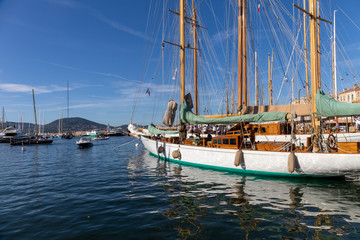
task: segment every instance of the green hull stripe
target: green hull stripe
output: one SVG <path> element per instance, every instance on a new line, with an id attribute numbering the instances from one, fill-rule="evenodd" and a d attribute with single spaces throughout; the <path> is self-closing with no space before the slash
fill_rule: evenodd
<path id="1" fill-rule="evenodd" d="M 263 171 L 249 170 L 229 168 L 225 167 L 221 167 L 203 164 L 194 163 L 167 158 L 155 154 L 149 151 L 149 155 L 168 161 L 180 164 L 181 165 L 193 166 L 201 168 L 211 169 L 215 170 L 222 171 L 237 173 L 251 175 L 267 176 L 272 177 L 277 177 L 306 178 L 340 178 L 343 176 L 339 176 L 317 175 L 295 174 L 286 173 L 282 173 L 270 172 Z"/>

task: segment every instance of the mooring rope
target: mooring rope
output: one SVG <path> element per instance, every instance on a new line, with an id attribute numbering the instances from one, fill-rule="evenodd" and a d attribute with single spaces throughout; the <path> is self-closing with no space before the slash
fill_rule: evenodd
<path id="1" fill-rule="evenodd" d="M 136 141 L 140 139 L 134 139 L 134 140 L 124 143 L 114 147 L 112 148 L 114 149 L 119 147 L 130 143 Z"/>

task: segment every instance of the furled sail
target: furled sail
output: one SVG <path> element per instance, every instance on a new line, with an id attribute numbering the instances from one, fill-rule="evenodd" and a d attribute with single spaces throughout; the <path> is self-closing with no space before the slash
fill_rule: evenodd
<path id="1" fill-rule="evenodd" d="M 152 124 L 151 123 L 148 127 L 148 132 L 151 134 L 156 134 L 154 135 L 161 134 L 177 134 L 180 132 L 178 131 L 162 130 L 158 129 Z"/>
<path id="2" fill-rule="evenodd" d="M 323 90 L 319 89 L 316 95 L 316 106 L 317 114 L 324 117 L 339 116 L 349 116 L 360 115 L 360 104 L 358 103 L 346 103 L 337 101 L 331 97 L 324 94 Z"/>
<path id="3" fill-rule="evenodd" d="M 183 123 L 196 124 L 236 124 L 240 122 L 256 122 L 258 123 L 274 121 L 280 121 L 285 122 L 287 113 L 285 112 L 266 112 L 255 114 L 251 114 L 231 116 L 224 117 L 218 118 L 207 118 L 200 116 L 195 115 L 187 105 L 185 100 L 180 106 L 180 119 Z"/>
<path id="4" fill-rule="evenodd" d="M 173 99 L 169 100 L 167 109 L 164 116 L 163 121 L 164 125 L 171 127 L 173 124 L 175 117 L 177 108 L 177 104 Z"/>

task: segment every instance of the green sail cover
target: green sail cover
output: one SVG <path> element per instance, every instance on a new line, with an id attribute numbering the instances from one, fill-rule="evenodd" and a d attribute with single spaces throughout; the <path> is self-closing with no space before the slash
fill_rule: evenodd
<path id="1" fill-rule="evenodd" d="M 148 131 L 149 133 L 157 135 L 158 134 L 178 134 L 179 132 L 180 131 L 176 131 L 162 130 L 158 129 L 152 124 L 151 123 L 148 127 Z"/>
<path id="2" fill-rule="evenodd" d="M 320 89 L 319 89 L 316 95 L 316 107 L 317 113 L 321 116 L 327 117 L 334 116 L 349 116 L 360 115 L 360 104 L 358 103 L 345 103 L 337 101 L 331 97 L 324 94 L 324 92 Z"/>
<path id="3" fill-rule="evenodd" d="M 223 117 L 219 118 L 207 118 L 200 116 L 195 115 L 187 105 L 185 99 L 180 108 L 180 119 L 183 123 L 196 124 L 225 124 L 223 125 L 232 124 L 236 124 L 240 122 L 255 122 L 259 123 L 273 121 L 280 121 L 285 122 L 287 113 L 283 112 L 266 112 L 255 114 L 240 115 Z"/>

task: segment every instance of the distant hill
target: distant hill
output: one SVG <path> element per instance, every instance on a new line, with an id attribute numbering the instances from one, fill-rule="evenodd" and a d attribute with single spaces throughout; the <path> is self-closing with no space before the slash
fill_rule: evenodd
<path id="1" fill-rule="evenodd" d="M 97 123 L 83 118 L 75 117 L 73 118 L 65 118 L 62 120 L 63 130 L 64 132 L 68 132 L 68 131 L 72 132 L 79 131 L 88 131 L 94 129 L 102 130 L 106 130 L 107 126 L 107 125 Z M 45 129 L 44 132 L 58 132 L 59 124 L 59 120 L 55 120 L 55 121 L 45 125 Z"/>
<path id="2" fill-rule="evenodd" d="M 83 118 L 77 117 L 73 117 L 75 118 L 64 118 L 62 121 L 63 131 L 65 132 L 69 131 L 73 132 L 78 131 L 87 131 L 95 129 L 101 130 L 106 130 L 107 126 L 108 125 L 100 124 Z M 59 120 L 56 120 L 44 126 L 44 132 L 47 133 L 56 133 L 58 132 L 59 124 Z M 23 132 L 27 133 L 31 133 L 35 132 L 35 124 L 29 123 L 23 123 Z M 13 125 L 18 126 L 18 123 L 12 122 L 7 122 L 6 125 L 8 126 Z M 128 125 L 124 125 L 120 126 L 122 130 L 126 130 L 127 126 Z M 111 126 L 109 127 L 113 128 L 115 127 Z"/>

